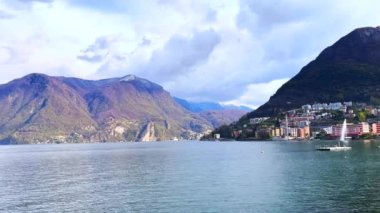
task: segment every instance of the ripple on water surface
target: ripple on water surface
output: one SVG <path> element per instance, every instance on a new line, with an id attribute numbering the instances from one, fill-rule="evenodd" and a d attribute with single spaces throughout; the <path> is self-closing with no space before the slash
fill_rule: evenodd
<path id="1" fill-rule="evenodd" d="M 377 143 L 352 143 L 353 150 L 349 152 L 318 152 L 314 150 L 315 143 L 255 142 L 182 142 L 173 143 L 161 142 L 157 143 L 122 143 L 0 146 L 0 211 L 16 212 L 21 211 L 34 212 L 53 211 L 86 211 L 93 212 L 116 211 L 185 212 L 250 212 L 254 210 L 275 212 L 292 211 L 368 211 L 380 209 L 380 178 L 378 170 L 380 166 L 380 150 Z"/>

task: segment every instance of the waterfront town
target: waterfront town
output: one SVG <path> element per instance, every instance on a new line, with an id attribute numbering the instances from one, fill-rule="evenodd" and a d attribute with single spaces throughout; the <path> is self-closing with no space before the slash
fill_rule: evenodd
<path id="1" fill-rule="evenodd" d="M 304 105 L 300 108 L 287 111 L 274 118 L 267 117 L 253 118 L 249 119 L 247 123 L 243 124 L 241 128 L 232 130 L 231 136 L 236 139 L 258 139 L 287 140 L 331 139 L 335 139 L 340 136 L 342 127 L 343 120 L 347 119 L 347 136 L 356 139 L 370 139 L 380 135 L 380 107 L 373 106 L 363 103 L 340 102 L 334 103 L 317 103 Z M 216 137 L 221 137 L 217 133 Z"/>

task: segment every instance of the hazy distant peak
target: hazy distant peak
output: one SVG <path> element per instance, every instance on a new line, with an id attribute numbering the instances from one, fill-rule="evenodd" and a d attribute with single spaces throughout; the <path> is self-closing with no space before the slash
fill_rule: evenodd
<path id="1" fill-rule="evenodd" d="M 237 110 L 244 111 L 249 112 L 247 111 L 252 111 L 252 109 L 248 107 L 243 106 L 227 105 L 222 104 L 215 102 L 195 102 L 187 101 L 187 100 L 176 97 L 173 97 L 176 102 L 183 107 L 188 110 L 192 112 L 199 112 L 208 111 L 213 110 L 211 111 L 220 110 Z"/>

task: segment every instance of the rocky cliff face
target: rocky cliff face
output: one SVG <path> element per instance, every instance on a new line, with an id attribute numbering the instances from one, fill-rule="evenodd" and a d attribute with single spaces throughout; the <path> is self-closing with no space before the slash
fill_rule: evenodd
<path id="1" fill-rule="evenodd" d="M 157 140 L 155 130 L 155 124 L 151 122 L 149 122 L 142 130 L 139 136 L 140 141 L 147 142 L 151 141 L 155 141 Z"/>
<path id="2" fill-rule="evenodd" d="M 162 87 L 147 80 L 133 76 L 95 81 L 91 81 L 73 78 L 53 77 L 40 74 L 31 74 L 22 78 L 0 86 L 0 139 L 2 143 L 28 143 L 53 142 L 139 141 L 166 140 L 176 137 L 185 137 L 206 131 L 212 127 L 205 119 L 187 111 L 177 104 L 168 93 Z"/>
<path id="3" fill-rule="evenodd" d="M 299 107 L 304 104 L 311 104 L 317 102 L 325 102 L 350 101 L 380 104 L 380 27 L 373 28 L 369 27 L 354 30 L 323 51 L 316 59 L 307 65 L 294 77 L 285 84 L 271 97 L 269 101 L 247 116 L 247 118 L 254 117 L 271 116 L 285 110 Z"/>

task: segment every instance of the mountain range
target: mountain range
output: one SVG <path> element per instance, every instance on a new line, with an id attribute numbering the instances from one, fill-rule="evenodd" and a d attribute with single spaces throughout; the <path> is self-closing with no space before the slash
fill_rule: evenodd
<path id="1" fill-rule="evenodd" d="M 300 107 L 305 104 L 351 101 L 380 105 L 380 27 L 367 27 L 354 30 L 320 53 L 318 57 L 302 68 L 300 72 L 286 83 L 263 105 L 254 111 L 246 114 L 249 109 L 243 107 L 227 106 L 215 103 L 203 102 L 192 102 L 179 98 L 173 97 L 159 85 L 145 79 L 130 75 L 124 77 L 100 80 L 85 80 L 77 78 L 55 77 L 39 74 L 31 74 L 0 86 L 0 143 L 88 142 L 121 141 L 140 141 L 167 140 L 175 138 L 194 138 L 224 124 L 230 123 L 242 116 L 241 120 L 257 117 L 275 116 L 284 111 Z"/>
<path id="2" fill-rule="evenodd" d="M 160 86 L 144 79 L 129 75 L 123 78 L 118 78 L 95 81 L 91 81 L 74 78 L 52 77 L 41 74 L 31 74 L 25 77 L 13 81 L 0 87 L 0 105 L 2 109 L 0 116 L 0 137 L 4 143 L 33 143 L 57 141 L 81 142 L 106 141 L 118 141 L 122 140 L 135 141 L 165 140 L 175 137 L 188 137 L 192 134 L 203 132 L 211 128 L 207 121 L 196 115 L 191 114 L 175 103 L 169 93 Z"/>
<path id="3" fill-rule="evenodd" d="M 15 143 L 88 142 L 123 141 L 144 141 L 167 140 L 175 138 L 194 138 L 201 134 L 209 131 L 221 123 L 223 119 L 208 118 L 197 112 L 192 112 L 178 104 L 172 96 L 159 85 L 145 79 L 130 75 L 124 77 L 92 81 L 77 78 L 55 77 L 34 73 L 0 86 L 0 143 L 4 144 Z M 240 117 L 242 113 L 232 116 L 235 120 Z M 223 120 L 227 123 L 232 120 Z"/>
<path id="4" fill-rule="evenodd" d="M 180 105 L 186 109 L 192 112 L 197 114 L 208 121 L 213 127 L 213 128 L 217 128 L 221 126 L 226 124 L 230 124 L 238 120 L 238 119 L 252 110 L 251 108 L 244 106 L 226 105 L 213 102 L 193 102 L 185 100 L 180 98 L 174 97 L 174 100 Z"/>
<path id="5" fill-rule="evenodd" d="M 187 100 L 176 97 L 173 97 L 176 102 L 186 109 L 192 112 L 199 112 L 210 111 L 229 110 L 249 111 L 252 111 L 252 109 L 248 107 L 244 106 L 227 105 L 213 102 L 195 102 L 187 101 Z"/>
<path id="6" fill-rule="evenodd" d="M 245 118 L 274 116 L 281 112 L 299 107 L 305 104 L 338 102 L 349 101 L 375 104 L 380 106 L 380 27 L 366 27 L 354 30 L 340 39 L 335 43 L 322 51 L 317 58 L 302 68 L 300 72 L 286 83 L 272 96 L 268 102 L 261 106 L 256 110 L 248 114 Z"/>

